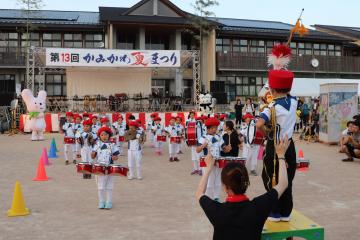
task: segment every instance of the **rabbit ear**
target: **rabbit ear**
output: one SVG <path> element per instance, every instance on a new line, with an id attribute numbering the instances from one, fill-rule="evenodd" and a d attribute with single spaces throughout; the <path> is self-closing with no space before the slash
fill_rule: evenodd
<path id="1" fill-rule="evenodd" d="M 28 89 L 24 89 L 21 94 L 22 97 L 25 103 L 28 104 L 29 102 L 33 102 L 34 101 L 34 97 L 31 90 Z"/>
<path id="2" fill-rule="evenodd" d="M 46 99 L 47 94 L 46 91 L 42 90 L 40 91 L 39 91 L 38 95 L 38 99 L 45 101 Z"/>

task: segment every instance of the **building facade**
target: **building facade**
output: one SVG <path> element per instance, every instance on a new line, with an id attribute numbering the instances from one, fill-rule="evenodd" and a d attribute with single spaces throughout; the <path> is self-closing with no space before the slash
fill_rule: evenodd
<path id="1" fill-rule="evenodd" d="M 198 44 L 189 30 L 193 30 L 190 14 L 182 10 L 167 0 L 143 0 L 129 8 L 99 7 L 99 12 L 61 11 L 40 10 L 30 12 L 31 32 L 28 39 L 31 46 L 42 47 L 118 49 L 131 50 L 180 50 L 182 54 L 181 68 L 156 68 L 138 69 L 116 68 L 80 68 L 72 67 L 60 69 L 46 69 L 45 74 L 45 89 L 50 97 L 68 97 L 91 95 L 102 95 L 106 97 L 117 93 L 138 94 L 148 95 L 155 91 L 164 96 L 179 96 L 190 101 L 194 96 L 194 82 L 192 68 L 192 60 L 186 52 L 198 49 Z M 275 43 L 286 42 L 292 25 L 278 22 L 221 18 L 210 18 L 208 20 L 214 29 L 204 41 L 204 47 L 201 56 L 203 60 L 201 65 L 202 85 L 204 91 L 218 92 L 217 87 L 221 85 L 225 87 L 217 97 L 229 102 L 239 97 L 256 96 L 267 80 L 267 55 Z M 290 45 L 293 52 L 293 59 L 289 69 L 294 71 L 297 77 L 313 81 L 318 78 L 360 79 L 360 57 L 350 53 L 351 40 L 343 36 L 323 31 L 311 30 L 309 35 L 303 37 L 295 36 Z M 25 51 L 26 43 L 26 17 L 22 10 L 8 9 L 0 9 L 0 105 L 8 105 L 11 99 L 24 88 L 26 73 Z M 40 87 L 35 74 L 35 91 Z M 317 66 L 312 65 L 313 59 L 319 61 Z"/>

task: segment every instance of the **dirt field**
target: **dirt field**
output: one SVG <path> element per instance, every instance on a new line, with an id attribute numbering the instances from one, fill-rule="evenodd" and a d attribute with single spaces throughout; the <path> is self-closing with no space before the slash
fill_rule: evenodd
<path id="1" fill-rule="evenodd" d="M 195 199 L 194 194 L 200 176 L 190 176 L 191 165 L 190 152 L 184 147 L 185 153 L 180 156 L 181 161 L 177 163 L 169 163 L 167 156 L 167 146 L 164 146 L 164 155 L 159 158 L 147 144 L 143 158 L 143 181 L 135 180 L 129 181 L 123 177 L 116 178 L 113 199 L 114 208 L 109 211 L 97 209 L 97 191 L 94 179 L 86 180 L 76 173 L 74 165 L 65 166 L 62 152 L 59 159 L 51 159 L 52 165 L 46 168 L 47 174 L 51 179 L 47 182 L 35 182 L 31 180 L 35 175 L 39 158 L 43 147 L 49 147 L 51 138 L 55 136 L 59 150 L 62 150 L 61 138 L 59 134 L 46 135 L 47 140 L 43 142 L 31 142 L 28 135 L 19 135 L 11 137 L 0 135 L 0 165 L 2 175 L 0 182 L 0 239 L 42 239 L 46 240 L 61 239 L 132 239 L 196 240 L 212 239 L 212 228 Z M 305 156 L 311 159 L 310 171 L 303 173 L 298 172 L 294 182 L 295 208 L 325 227 L 326 239 L 333 240 L 353 240 L 360 239 L 360 162 L 344 163 L 339 161 L 344 157 L 337 152 L 337 147 L 320 144 L 308 144 L 297 142 L 296 146 L 303 149 Z M 31 214 L 25 217 L 8 218 L 5 212 L 10 208 L 15 180 L 21 181 L 27 207 L 31 210 Z M 247 194 L 252 197 L 265 192 L 260 177 L 251 177 L 251 185 Z M 126 158 L 122 158 L 119 163 L 126 163 Z M 261 161 L 257 169 L 261 170 Z"/>

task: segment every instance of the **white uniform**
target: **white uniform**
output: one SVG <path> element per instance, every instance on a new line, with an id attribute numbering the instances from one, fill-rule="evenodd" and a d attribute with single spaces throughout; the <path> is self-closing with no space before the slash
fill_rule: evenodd
<path id="1" fill-rule="evenodd" d="M 193 162 L 193 170 L 196 171 L 200 170 L 199 162 L 200 154 L 196 152 L 196 150 L 197 146 L 191 146 L 191 158 Z M 202 135 L 202 128 L 197 123 L 197 128 L 196 128 L 198 140 L 198 142 L 200 137 L 201 139 Z M 186 126 L 191 122 L 198 122 L 194 119 L 187 119 L 186 122 Z M 199 134 L 200 132 L 200 136 Z"/>
<path id="2" fill-rule="evenodd" d="M 75 126 L 74 125 L 75 131 L 75 136 L 78 133 L 82 132 L 82 124 L 78 124 L 76 123 L 74 124 Z M 81 147 L 79 143 L 76 140 L 75 149 L 76 155 L 80 155 L 80 151 Z"/>
<path id="3" fill-rule="evenodd" d="M 149 120 L 146 125 L 146 128 L 148 132 L 149 140 L 152 145 L 154 145 L 155 136 L 153 132 L 152 131 L 152 127 L 156 125 L 155 124 L 153 120 Z"/>
<path id="4" fill-rule="evenodd" d="M 155 150 L 158 154 L 161 154 L 162 152 L 162 146 L 163 142 L 157 141 L 157 136 L 160 135 L 160 136 L 164 134 L 163 133 L 164 129 L 162 124 L 160 122 L 159 124 L 155 124 L 152 128 L 152 130 L 154 134 L 155 140 L 154 138 Z"/>
<path id="5" fill-rule="evenodd" d="M 135 168 L 136 166 L 137 176 L 138 179 L 142 179 L 142 170 L 141 166 L 142 156 L 142 148 L 140 143 L 139 140 L 141 136 L 141 131 L 137 130 L 136 139 L 128 141 L 128 160 L 129 174 L 128 178 L 132 180 L 135 176 Z"/>
<path id="6" fill-rule="evenodd" d="M 117 122 L 113 123 L 112 126 L 115 131 L 116 143 L 119 149 L 120 154 L 121 156 L 124 155 L 123 152 L 123 142 L 120 142 L 119 139 L 120 136 L 124 136 L 125 134 L 126 126 L 126 122 L 124 121 L 120 122 L 122 123 Z"/>
<path id="7" fill-rule="evenodd" d="M 93 135 L 92 136 L 96 144 L 97 136 L 95 133 L 91 132 L 78 131 L 76 134 L 76 138 L 82 138 L 83 145 L 82 146 L 79 144 L 81 147 L 80 153 L 82 162 L 92 162 L 91 154 L 93 146 L 91 145 L 89 145 L 88 138 L 89 140 L 89 135 Z"/>
<path id="8" fill-rule="evenodd" d="M 178 131 L 176 125 L 169 125 L 169 126 L 165 128 L 165 130 L 168 134 L 170 136 L 169 139 L 169 154 L 170 158 L 177 158 L 177 154 L 178 146 L 180 144 L 174 143 L 172 143 L 170 139 L 172 138 L 170 137 L 175 137 L 179 136 Z"/>
<path id="9" fill-rule="evenodd" d="M 244 144 L 243 153 L 242 153 L 244 158 L 246 158 L 246 163 L 249 170 L 249 164 L 251 172 L 256 170 L 257 162 L 257 158 L 259 153 L 260 145 L 256 144 L 251 144 L 253 143 L 249 142 L 249 124 L 248 126 L 245 122 L 241 127 L 240 132 L 244 137 Z M 251 120 L 250 125 L 254 125 L 256 124 L 255 121 Z"/>
<path id="10" fill-rule="evenodd" d="M 70 160 L 69 159 L 68 154 L 71 153 L 72 155 L 72 159 L 74 160 L 76 159 L 75 144 L 75 124 L 73 123 L 66 122 L 63 126 L 62 128 L 64 132 L 64 140 L 65 138 L 69 138 L 73 139 L 74 143 L 65 143 L 64 141 L 64 156 L 66 161 Z"/>
<path id="11" fill-rule="evenodd" d="M 207 186 L 206 192 L 205 194 L 209 197 L 214 199 L 218 199 L 220 198 L 221 190 L 221 170 L 218 166 L 214 166 L 214 167 L 209 176 Z M 218 135 L 211 135 L 205 134 L 199 141 L 200 145 L 201 144 L 207 143 L 207 147 L 204 149 L 204 153 L 205 157 L 209 152 L 215 158 L 221 157 L 220 156 L 221 147 L 223 143 L 223 142 L 222 138 Z"/>
<path id="12" fill-rule="evenodd" d="M 183 136 L 184 130 L 184 128 L 182 124 L 177 124 L 175 125 L 177 129 L 179 135 L 177 136 Z M 180 154 L 178 153 L 182 152 L 182 140 L 179 145 L 178 143 L 177 146 L 177 153 Z"/>
<path id="13" fill-rule="evenodd" d="M 92 132 L 97 133 L 100 128 L 101 128 L 101 125 L 98 123 L 96 123 L 92 125 Z"/>
<path id="14" fill-rule="evenodd" d="M 218 127 L 218 133 L 221 137 L 223 134 L 223 133 L 225 122 L 224 121 L 220 121 L 220 123 Z"/>
<path id="15" fill-rule="evenodd" d="M 95 144 L 95 145 L 91 151 L 96 152 L 96 163 L 99 163 L 108 165 L 112 163 L 111 157 L 119 155 L 119 152 L 117 147 L 116 144 L 112 143 L 105 143 L 100 140 Z M 112 201 L 112 192 L 114 183 L 113 180 L 113 176 L 107 175 L 97 175 L 95 178 L 98 189 L 99 202 L 102 203 L 106 201 L 111 203 Z M 105 196 L 105 192 L 106 194 L 106 199 Z"/>

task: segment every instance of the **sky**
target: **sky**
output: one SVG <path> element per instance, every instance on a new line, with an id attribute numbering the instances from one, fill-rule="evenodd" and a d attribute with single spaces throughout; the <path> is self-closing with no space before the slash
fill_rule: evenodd
<path id="1" fill-rule="evenodd" d="M 305 10 L 302 19 L 304 24 L 309 27 L 310 25 L 317 24 L 360 27 L 360 0 L 282 0 L 218 0 L 219 5 L 212 9 L 217 17 L 264 20 L 277 21 L 294 24 L 300 13 L 303 7 Z M 141 0 L 43 0 L 44 5 L 43 9 L 59 10 L 88 11 L 98 11 L 98 6 L 123 7 L 129 7 Z M 196 0 L 172 0 L 172 2 L 183 10 L 194 13 L 192 5 Z M 20 8 L 16 0 L 0 0 L 0 8 Z"/>

